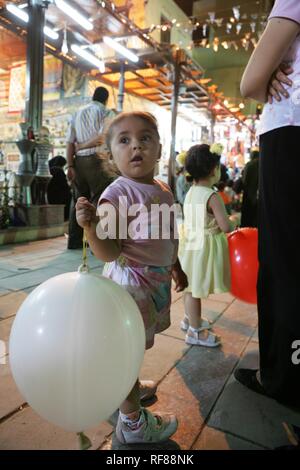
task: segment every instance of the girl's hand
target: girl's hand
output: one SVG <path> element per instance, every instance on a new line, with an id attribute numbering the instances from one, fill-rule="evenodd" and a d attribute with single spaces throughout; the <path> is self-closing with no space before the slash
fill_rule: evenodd
<path id="1" fill-rule="evenodd" d="M 87 198 L 83 197 L 79 197 L 77 201 L 75 208 L 76 208 L 76 219 L 79 226 L 83 228 L 88 228 L 90 227 L 92 222 L 96 222 L 96 208 L 89 202 Z"/>
<path id="2" fill-rule="evenodd" d="M 182 267 L 174 266 L 172 270 L 172 276 L 173 280 L 175 283 L 175 290 L 176 292 L 180 292 L 184 290 L 184 289 L 188 287 L 188 280 L 186 275 L 181 268 Z"/>
<path id="3" fill-rule="evenodd" d="M 241 214 L 237 213 L 232 215 L 228 218 L 235 224 L 235 227 L 239 226 L 241 222 Z"/>
<path id="4" fill-rule="evenodd" d="M 282 63 L 273 74 L 270 81 L 268 88 L 268 101 L 271 105 L 274 99 L 277 101 L 281 101 L 281 95 L 286 98 L 288 98 L 289 94 L 282 84 L 286 84 L 290 87 L 293 83 L 288 77 L 293 71 L 292 67 L 288 64 Z"/>

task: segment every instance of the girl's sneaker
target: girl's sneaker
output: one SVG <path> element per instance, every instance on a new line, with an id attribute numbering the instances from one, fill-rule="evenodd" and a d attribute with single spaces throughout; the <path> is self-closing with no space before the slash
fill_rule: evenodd
<path id="1" fill-rule="evenodd" d="M 178 424 L 176 417 L 174 415 L 166 414 L 153 414 L 148 410 L 142 408 L 139 422 L 141 423 L 138 428 L 133 430 L 124 422 L 123 422 L 119 416 L 116 428 L 116 438 L 123 444 L 153 443 L 163 442 L 167 440 L 176 432 Z"/>
<path id="2" fill-rule="evenodd" d="M 205 318 L 202 318 L 201 321 L 201 326 L 199 330 L 200 331 L 207 329 L 211 329 L 212 327 L 212 322 Z M 188 317 L 185 316 L 183 320 L 181 321 L 180 326 L 182 331 L 187 331 L 189 327 L 189 322 Z"/>
<path id="3" fill-rule="evenodd" d="M 208 332 L 208 334 L 206 338 L 200 337 L 199 333 L 204 330 L 198 329 L 192 329 L 190 326 L 186 335 L 185 340 L 186 344 L 193 345 L 208 347 L 212 348 L 215 347 L 219 346 L 221 344 L 220 337 L 210 332 Z"/>

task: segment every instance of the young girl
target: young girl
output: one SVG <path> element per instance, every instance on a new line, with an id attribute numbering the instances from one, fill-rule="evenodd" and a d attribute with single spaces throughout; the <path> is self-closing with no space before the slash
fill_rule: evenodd
<path id="1" fill-rule="evenodd" d="M 217 144 L 210 147 L 205 144 L 192 146 L 186 156 L 185 168 L 189 174 L 193 184 L 186 197 L 184 205 L 185 221 L 180 241 L 179 256 L 182 268 L 187 275 L 189 284 L 184 295 L 185 317 L 181 324 L 182 329 L 186 331 L 186 344 L 213 347 L 220 345 L 220 339 L 208 330 L 211 326 L 207 320 L 201 318 L 201 298 L 206 298 L 209 294 L 227 292 L 230 288 L 230 269 L 227 240 L 225 234 L 233 230 L 237 224 L 228 217 L 224 204 L 221 198 L 212 187 L 220 178 L 220 157 Z"/>
<path id="2" fill-rule="evenodd" d="M 171 278 L 175 281 L 177 291 L 183 290 L 187 285 L 187 280 L 177 259 L 177 242 L 174 235 L 174 220 L 169 221 L 170 237 L 166 238 L 152 239 L 148 236 L 141 236 L 139 229 L 147 227 L 147 235 L 153 227 L 151 210 L 154 204 L 172 207 L 174 203 L 172 194 L 167 185 L 154 179 L 155 166 L 160 157 L 161 147 L 156 120 L 151 114 L 139 112 L 121 113 L 111 124 L 107 133 L 107 145 L 122 176 L 115 180 L 102 194 L 99 201 L 100 225 L 111 226 L 108 237 L 104 239 L 98 226 L 96 231 L 96 214 L 94 206 L 84 198 L 79 198 L 76 206 L 78 224 L 85 229 L 90 246 L 96 257 L 108 263 L 103 274 L 121 285 L 132 295 L 140 309 L 144 321 L 146 334 L 146 349 L 153 347 L 155 334 L 167 329 L 170 324 Z M 121 405 L 116 431 L 117 438 L 120 442 L 129 444 L 165 441 L 177 430 L 176 416 L 154 415 L 140 406 L 140 384 L 138 380 L 127 398 Z M 132 209 L 140 206 L 140 212 L 143 216 L 143 223 L 133 225 L 136 218 L 132 216 Z M 124 223 L 127 232 L 124 237 Z M 156 392 L 153 387 L 152 395 Z M 105 213 L 105 217 L 100 216 Z"/>

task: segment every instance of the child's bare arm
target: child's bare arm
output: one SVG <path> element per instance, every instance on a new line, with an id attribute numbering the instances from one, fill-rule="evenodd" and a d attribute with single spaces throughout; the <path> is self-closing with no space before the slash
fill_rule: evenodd
<path id="1" fill-rule="evenodd" d="M 230 232 L 234 230 L 238 224 L 238 219 L 231 220 L 228 216 L 224 203 L 220 196 L 217 194 L 213 194 L 210 198 L 208 202 L 208 208 L 210 208 L 214 215 L 219 226 L 222 231 L 226 233 Z"/>
<path id="2" fill-rule="evenodd" d="M 100 239 L 97 234 L 97 228 L 102 234 L 101 224 L 96 214 L 96 209 L 86 198 L 82 197 L 78 199 L 76 206 L 76 216 L 78 224 L 84 229 L 90 246 L 95 256 L 105 262 L 111 262 L 118 258 L 121 252 L 120 242 L 118 238 L 119 229 L 118 228 L 118 217 L 116 214 L 116 228 L 115 233 L 116 235 L 114 239 L 108 238 Z"/>

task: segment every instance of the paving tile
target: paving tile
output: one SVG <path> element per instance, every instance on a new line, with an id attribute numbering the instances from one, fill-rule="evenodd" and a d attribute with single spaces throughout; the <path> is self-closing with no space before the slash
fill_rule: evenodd
<path id="1" fill-rule="evenodd" d="M 34 271 L 21 274 L 2 280 L 1 281 L 1 287 L 15 291 L 28 288 L 29 287 L 36 286 L 50 278 L 61 273 L 61 270 L 58 268 L 46 268 L 44 269 L 34 270 Z"/>
<path id="2" fill-rule="evenodd" d="M 2 288 L 4 287 L 0 286 L 0 297 L 1 297 L 5 296 L 11 292 L 11 290 L 7 288 Z M 2 298 L 1 301 L 2 303 Z"/>
<path id="3" fill-rule="evenodd" d="M 210 294 L 208 298 L 209 300 L 213 300 L 228 303 L 232 303 L 235 299 L 235 298 L 232 294 L 228 293 L 224 293 L 222 294 Z"/>
<path id="4" fill-rule="evenodd" d="M 228 306 L 226 310 L 228 317 L 229 315 L 233 316 L 238 315 L 238 317 L 240 317 L 242 313 L 243 317 L 243 320 L 251 323 L 248 324 L 257 324 L 257 306 L 253 304 L 249 304 L 236 299 Z"/>
<path id="5" fill-rule="evenodd" d="M 241 438 L 255 443 L 261 446 L 271 449 L 283 445 L 289 444 L 288 438 L 283 425 L 284 422 L 295 424 L 300 423 L 300 413 L 281 405 L 275 401 L 264 396 L 252 392 L 240 384 L 231 376 L 226 387 L 218 401 L 212 413 L 208 422 L 208 426 L 237 435 Z M 258 346 L 256 342 L 250 342 L 245 352 L 245 355 L 238 366 L 256 368 L 258 365 L 258 355 L 257 350 Z"/>
<path id="6" fill-rule="evenodd" d="M 0 321 L 13 315 L 15 315 L 20 306 L 26 298 L 30 292 L 35 288 L 33 287 L 22 290 L 16 292 L 10 291 L 6 295 L 1 297 L 0 302 Z"/>
<path id="7" fill-rule="evenodd" d="M 224 312 L 228 307 L 228 303 L 212 300 L 208 298 L 209 299 L 203 299 L 202 302 L 202 316 L 207 318 L 213 322 L 215 322 Z"/>
<path id="8" fill-rule="evenodd" d="M 10 371 L 9 363 L 0 365 L 0 419 L 17 409 L 26 402 L 19 392 Z M 0 449 L 1 447 L 1 431 L 0 433 Z"/>
<path id="9" fill-rule="evenodd" d="M 224 312 L 228 307 L 228 304 L 225 302 L 220 301 L 212 300 L 209 298 L 202 300 L 202 305 L 203 309 L 205 309 L 213 311 L 220 314 Z"/>
<path id="10" fill-rule="evenodd" d="M 27 407 L 0 424 L 0 450 L 78 450 L 78 439 L 76 433 L 67 432 L 60 428 L 47 422 L 33 411 L 30 407 Z M 90 439 L 92 443 L 91 451 L 99 448 L 108 435 L 112 432 L 112 426 L 105 422 L 95 428 L 84 432 Z"/>
<path id="11" fill-rule="evenodd" d="M 258 321 L 257 313 L 257 309 L 255 305 L 252 305 L 236 300 L 230 304 L 222 316 L 218 321 L 219 325 L 230 328 L 235 331 L 240 332 L 249 336 L 250 338 L 254 333 L 254 329 L 256 329 Z"/>
<path id="12" fill-rule="evenodd" d="M 242 439 L 228 433 L 225 433 L 219 430 L 205 426 L 199 437 L 192 447 L 193 450 L 263 450 L 264 448 L 258 445 Z"/>
<path id="13" fill-rule="evenodd" d="M 10 334 L 11 328 L 13 322 L 15 317 L 14 316 L 4 320 L 0 320 L 0 340 L 5 342 L 7 353 L 8 351 L 8 342 Z"/>
<path id="14" fill-rule="evenodd" d="M 2 278 L 3 279 L 12 275 L 14 274 L 10 271 L 6 269 L 2 269 L 1 267 L 0 272 L 0 283 Z"/>
<path id="15" fill-rule="evenodd" d="M 140 374 L 140 378 L 145 379 L 150 379 L 156 381 L 161 381 L 164 377 L 177 363 L 187 351 L 189 348 L 184 341 L 161 334 L 156 335 L 154 347 L 146 351 Z"/>
<path id="16" fill-rule="evenodd" d="M 157 395 L 158 399 L 156 403 L 149 407 L 152 412 L 167 412 L 175 414 L 178 420 L 178 428 L 175 434 L 172 436 L 171 441 L 175 441 L 179 448 L 183 450 L 190 449 L 204 424 L 205 414 L 202 409 L 199 397 L 188 385 L 186 381 L 187 377 L 182 375 L 182 369 L 176 366 L 164 380 L 158 390 Z M 186 355 L 184 359 L 188 360 Z"/>

